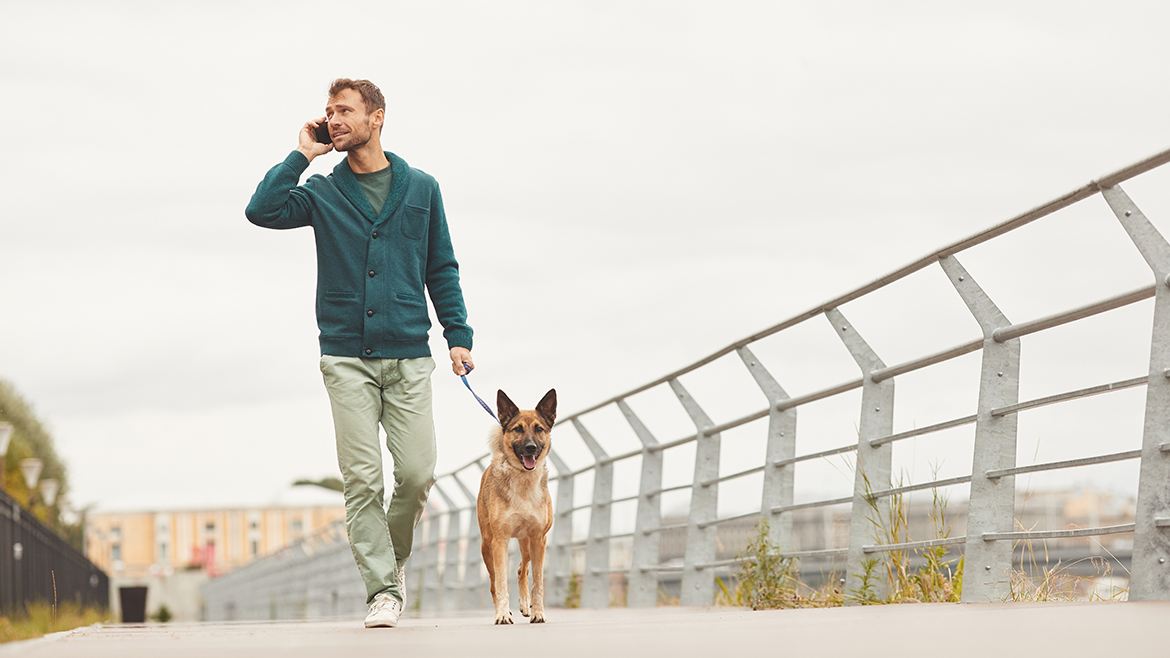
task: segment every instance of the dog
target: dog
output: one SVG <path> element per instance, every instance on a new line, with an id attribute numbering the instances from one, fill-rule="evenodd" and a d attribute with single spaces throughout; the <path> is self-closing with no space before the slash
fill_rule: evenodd
<path id="1" fill-rule="evenodd" d="M 545 394 L 534 410 L 520 410 L 501 389 L 497 393 L 498 426 L 490 433 L 491 462 L 482 475 L 476 507 L 482 541 L 481 550 L 490 578 L 496 625 L 513 624 L 510 609 L 507 577 L 508 565 L 508 544 L 511 538 L 518 538 L 521 556 L 518 578 L 520 613 L 530 618 L 530 623 L 544 623 L 544 563 L 546 536 L 554 520 L 553 506 L 548 486 L 547 456 L 551 448 L 551 430 L 556 418 L 556 392 L 553 388 Z M 531 564 L 531 594 L 529 590 L 529 564 Z"/>

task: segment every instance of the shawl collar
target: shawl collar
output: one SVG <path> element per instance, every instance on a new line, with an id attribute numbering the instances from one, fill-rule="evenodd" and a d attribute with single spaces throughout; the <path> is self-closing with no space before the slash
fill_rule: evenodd
<path id="1" fill-rule="evenodd" d="M 391 188 L 379 216 L 375 217 L 373 209 L 357 181 L 348 163 L 348 158 L 344 158 L 333 169 L 333 180 L 340 191 L 372 224 L 377 225 L 387 220 L 402 202 L 409 182 L 410 168 L 404 160 L 390 152 L 384 152 L 390 163 L 392 174 Z"/>

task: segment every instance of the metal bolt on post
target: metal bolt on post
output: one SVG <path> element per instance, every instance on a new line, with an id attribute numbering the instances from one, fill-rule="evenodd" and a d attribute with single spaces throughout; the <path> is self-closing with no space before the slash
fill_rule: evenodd
<path id="1" fill-rule="evenodd" d="M 1020 348 L 1019 338 L 998 342 L 993 337 L 994 330 L 1012 324 L 952 255 L 939 259 L 940 265 L 981 328 L 984 338 L 973 457 L 965 564 L 986 564 L 983 575 L 972 573 L 963 582 L 962 602 L 1002 601 L 1009 595 L 1009 572 L 1012 562 L 1012 543 L 1008 541 L 982 541 L 983 533 L 1009 532 L 1013 529 L 1015 493 L 1014 476 L 987 478 L 987 472 L 1015 467 L 1017 419 L 1016 413 L 993 417 L 992 409 L 1018 403 Z"/>
<path id="2" fill-rule="evenodd" d="M 846 592 L 860 591 L 862 587 L 863 562 L 868 558 L 862 547 L 868 544 L 888 542 L 879 530 L 888 524 L 890 499 L 885 497 L 870 501 L 868 493 L 891 486 L 892 444 L 887 443 L 876 447 L 870 445 L 869 440 L 892 434 L 894 394 L 894 378 L 876 382 L 868 375 L 875 370 L 886 366 L 837 308 L 825 310 L 825 315 L 833 325 L 842 327 L 839 336 L 861 370 L 863 378 L 861 413 L 859 421 L 854 491 L 850 518 L 849 547 L 846 564 Z M 886 586 L 884 580 L 878 579 L 872 585 L 874 596 L 884 600 Z M 860 602 L 847 598 L 847 604 L 855 604 Z"/>
<path id="3" fill-rule="evenodd" d="M 554 511 L 554 519 L 549 546 L 546 552 L 546 606 L 562 605 L 568 596 L 569 584 L 572 574 L 572 514 L 574 491 L 574 477 L 568 475 L 571 471 L 555 450 L 550 450 L 549 457 L 557 472 L 556 486 L 557 490 Z"/>
<path id="4" fill-rule="evenodd" d="M 460 505 L 447 494 L 440 484 L 436 483 L 433 488 L 442 498 L 448 509 L 448 523 L 446 535 L 446 547 L 444 559 L 444 567 L 442 575 L 442 587 L 441 610 L 446 611 L 458 610 L 460 605 L 462 584 L 460 580 L 459 571 L 460 556 L 459 551 L 460 539 L 462 535 Z M 473 550 L 469 545 L 468 550 Z"/>
<path id="5" fill-rule="evenodd" d="M 446 514 L 428 502 L 425 507 L 428 515 L 426 551 L 426 560 L 423 566 L 424 570 L 420 606 L 420 610 L 435 611 L 440 609 L 442 589 L 439 572 L 439 550 L 441 526 L 440 519 Z"/>
<path id="6" fill-rule="evenodd" d="M 465 560 L 465 570 L 460 597 L 460 610 L 475 610 L 488 607 L 491 600 L 489 586 L 483 572 L 482 541 L 478 520 L 475 510 L 477 496 L 457 476 L 453 480 L 470 504 L 472 513 L 468 528 L 467 548 Z M 479 467 L 479 474 L 482 475 L 483 467 L 478 461 L 475 466 Z"/>
<path id="7" fill-rule="evenodd" d="M 1170 526 L 1158 524 L 1158 520 L 1170 517 L 1170 456 L 1160 448 L 1170 441 L 1170 380 L 1158 374 L 1166 372 L 1170 358 L 1170 245 L 1119 186 L 1102 188 L 1103 196 L 1151 269 L 1156 281 L 1164 285 L 1155 285 L 1155 301 L 1141 461 L 1140 465 L 1129 601 L 1170 600 L 1170 573 L 1164 566 L 1166 556 L 1170 555 Z"/>
<path id="8" fill-rule="evenodd" d="M 644 529 L 657 528 L 661 521 L 661 495 L 655 492 L 661 489 L 663 452 L 654 449 L 659 443 L 623 399 L 616 402 L 643 447 L 641 459 L 641 473 L 635 525 L 632 543 L 631 567 L 628 578 L 627 607 L 655 607 L 658 602 L 658 572 L 641 570 L 645 566 L 655 566 L 659 563 L 660 545 L 660 532 L 643 533 Z"/>
<path id="9" fill-rule="evenodd" d="M 407 589 L 403 593 L 407 600 L 407 604 L 413 607 L 421 602 L 421 584 L 423 580 L 424 568 L 426 557 L 426 546 L 424 530 L 425 526 L 421 521 L 415 531 L 412 542 L 411 554 L 404 566 L 404 572 L 407 582 Z"/>
<path id="10" fill-rule="evenodd" d="M 778 403 L 790 399 L 788 395 L 750 350 L 744 346 L 736 351 L 767 399 L 770 407 L 762 494 L 761 517 L 769 519 L 769 540 L 783 550 L 793 550 L 792 534 L 793 512 L 772 513 L 773 509 L 791 506 L 794 502 L 794 477 L 796 464 L 791 463 L 775 466 L 770 466 L 795 457 L 795 445 L 797 414 L 796 408 L 779 410 Z"/>
<path id="11" fill-rule="evenodd" d="M 686 538 L 686 542 L 680 599 L 681 605 L 688 606 L 710 605 L 714 599 L 714 574 L 712 570 L 702 569 L 696 566 L 714 561 L 716 556 L 717 526 L 704 524 L 717 519 L 718 485 L 703 486 L 703 482 L 717 478 L 719 474 L 720 450 L 721 437 L 719 433 L 707 434 L 715 425 L 677 379 L 670 379 L 669 384 L 695 425 L 697 432 L 694 475 Z"/>
<path id="12" fill-rule="evenodd" d="M 613 485 L 613 463 L 607 461 L 608 454 L 579 420 L 575 418 L 571 421 L 593 456 L 596 463 L 594 470 L 594 482 L 588 539 L 585 554 L 585 572 L 582 579 L 581 608 L 603 608 L 609 605 L 610 567 L 611 506 Z"/>

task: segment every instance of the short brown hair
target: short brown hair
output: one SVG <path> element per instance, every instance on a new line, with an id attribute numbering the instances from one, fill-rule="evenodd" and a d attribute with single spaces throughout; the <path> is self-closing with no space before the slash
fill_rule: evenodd
<path id="1" fill-rule="evenodd" d="M 367 113 L 371 113 L 378 109 L 385 110 L 385 100 L 379 88 L 369 80 L 353 80 L 346 78 L 337 78 L 331 84 L 328 92 L 330 99 L 346 89 L 351 89 L 360 93 L 365 104 Z"/>

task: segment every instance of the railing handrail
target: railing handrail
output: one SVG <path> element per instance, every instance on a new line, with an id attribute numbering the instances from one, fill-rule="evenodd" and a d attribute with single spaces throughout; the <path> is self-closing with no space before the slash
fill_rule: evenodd
<path id="1" fill-rule="evenodd" d="M 886 286 L 927 267 L 942 257 L 956 254 L 1037 220 L 1095 194 L 1103 187 L 1111 187 L 1170 161 L 1170 148 L 1092 181 L 1072 191 L 994 226 L 938 249 L 860 287 L 831 299 L 788 319 L 733 343 L 691 364 L 645 384 L 559 419 L 558 423 L 569 421 L 670 381 L 764 338 L 819 316 L 829 309 L 835 308 Z"/>
<path id="2" fill-rule="evenodd" d="M 1061 196 L 991 227 L 940 248 L 864 285 L 822 303 L 792 317 L 734 342 L 690 364 L 652 381 L 558 419 L 556 424 L 560 425 L 668 382 L 769 336 L 824 314 L 826 310 L 837 307 L 880 289 L 927 267 L 942 257 L 956 254 L 1028 224 L 1093 195 L 1105 187 L 1111 187 L 1164 164 L 1170 161 L 1170 148 L 1093 180 Z M 1152 287 L 1148 286 L 1118 297 L 1131 302 L 1152 296 Z M 489 452 L 466 464 L 437 477 L 451 476 L 489 457 Z M 1031 322 L 1039 323 L 1049 318 L 1041 318 Z"/>

